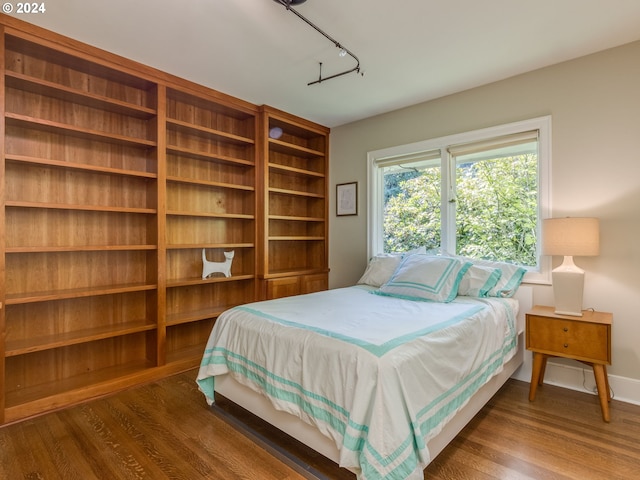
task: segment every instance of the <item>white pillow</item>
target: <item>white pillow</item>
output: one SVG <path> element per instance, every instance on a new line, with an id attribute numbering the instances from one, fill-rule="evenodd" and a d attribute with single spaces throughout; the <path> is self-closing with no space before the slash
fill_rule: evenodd
<path id="1" fill-rule="evenodd" d="M 426 253 L 425 247 L 420 247 L 406 252 L 398 253 L 381 254 L 372 257 L 362 277 L 358 280 L 357 284 L 364 284 L 378 287 L 387 282 L 403 258 L 409 255 Z"/>
<path id="2" fill-rule="evenodd" d="M 498 268 L 501 270 L 502 274 L 495 286 L 489 291 L 488 296 L 505 298 L 512 297 L 520 285 L 527 270 L 524 267 L 504 262 L 496 262 L 485 260 L 475 261 L 474 264 L 478 265 Z"/>
<path id="3" fill-rule="evenodd" d="M 362 284 L 370 285 L 375 287 L 379 287 L 388 281 L 395 270 L 402 260 L 402 256 L 398 255 L 383 254 L 372 257 L 364 273 L 357 283 Z"/>
<path id="4" fill-rule="evenodd" d="M 414 300 L 441 302 L 450 302 L 457 296 L 459 284 L 464 274 L 471 264 L 452 257 L 438 256 L 432 256 L 421 254 L 413 254 L 404 258 L 389 280 L 374 293 Z"/>
<path id="5" fill-rule="evenodd" d="M 502 273 L 497 283 L 488 292 L 487 296 L 505 298 L 512 297 L 521 283 L 526 271 L 524 267 L 510 263 L 479 259 L 475 259 L 459 256 L 452 255 L 452 257 L 465 261 L 470 262 L 475 265 L 492 268 L 498 268 Z"/>
<path id="6" fill-rule="evenodd" d="M 497 283 L 501 277 L 502 273 L 501 269 L 476 265 L 472 265 L 465 273 L 461 280 L 458 291 L 458 295 L 477 297 L 487 297 L 489 292 Z"/>

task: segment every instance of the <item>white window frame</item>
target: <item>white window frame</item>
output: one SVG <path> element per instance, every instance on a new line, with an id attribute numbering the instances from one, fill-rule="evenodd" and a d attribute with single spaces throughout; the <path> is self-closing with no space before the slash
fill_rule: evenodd
<path id="1" fill-rule="evenodd" d="M 384 184 L 382 172 L 383 165 L 399 157 L 412 157 L 422 153 L 437 150 L 441 151 L 442 203 L 442 213 L 443 217 L 441 237 L 443 249 L 450 249 L 455 241 L 455 225 L 445 220 L 451 211 L 448 184 L 452 173 L 448 167 L 449 161 L 448 147 L 462 144 L 487 140 L 497 137 L 535 130 L 539 131 L 538 148 L 538 215 L 537 240 L 538 266 L 529 268 L 524 278 L 526 283 L 551 284 L 551 257 L 541 255 L 541 229 L 542 219 L 550 217 L 551 207 L 551 116 L 544 116 L 527 120 L 466 132 L 368 152 L 367 157 L 368 179 L 368 258 L 384 251 L 383 233 L 383 206 Z"/>

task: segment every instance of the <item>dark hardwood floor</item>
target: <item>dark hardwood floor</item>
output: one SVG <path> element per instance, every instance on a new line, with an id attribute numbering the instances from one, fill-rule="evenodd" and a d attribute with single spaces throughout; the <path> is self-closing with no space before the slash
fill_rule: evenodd
<path id="1" fill-rule="evenodd" d="M 20 479 L 153 479 L 300 479 L 312 476 L 352 480 L 356 477 L 295 442 L 284 437 L 227 402 L 221 402 L 222 409 L 240 417 L 255 430 L 255 437 L 243 434 L 222 414 L 213 414 L 196 388 L 194 370 L 101 399 L 0 428 L 0 478 L 9 480 Z M 602 422 L 596 396 L 545 385 L 540 388 L 535 403 L 528 402 L 528 384 L 511 379 L 449 446 L 426 469 L 425 478 L 446 480 L 517 479 L 640 479 L 640 407 L 612 400 L 610 424 Z M 276 447 L 262 444 L 262 437 L 275 441 Z M 303 466 L 292 463 L 287 456 L 299 457 Z"/>

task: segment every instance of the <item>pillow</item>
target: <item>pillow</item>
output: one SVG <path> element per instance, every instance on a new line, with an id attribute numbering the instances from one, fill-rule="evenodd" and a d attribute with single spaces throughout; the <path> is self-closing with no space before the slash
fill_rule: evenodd
<path id="1" fill-rule="evenodd" d="M 513 296 L 521 283 L 526 271 L 524 267 L 509 263 L 480 259 L 475 259 L 459 256 L 452 256 L 462 261 L 468 261 L 475 265 L 492 268 L 498 268 L 502 273 L 496 284 L 489 291 L 487 297 L 493 297 L 508 298 Z"/>
<path id="2" fill-rule="evenodd" d="M 459 284 L 464 274 L 472 264 L 452 257 L 436 256 L 431 256 L 423 254 L 414 254 L 403 258 L 388 282 L 382 285 L 379 290 L 373 293 L 414 300 L 441 302 L 450 302 L 457 296 Z"/>
<path id="3" fill-rule="evenodd" d="M 375 287 L 379 287 L 388 281 L 395 270 L 402 260 L 402 256 L 398 255 L 383 254 L 372 257 L 364 273 L 357 283 L 362 284 L 370 285 Z"/>
<path id="4" fill-rule="evenodd" d="M 497 268 L 487 267 L 476 265 L 471 265 L 462 278 L 458 290 L 458 295 L 476 297 L 487 297 L 489 292 L 497 283 L 501 277 L 502 271 Z"/>
<path id="5" fill-rule="evenodd" d="M 498 262 L 486 260 L 479 260 L 472 263 L 478 265 L 492 267 L 500 269 L 502 273 L 500 278 L 494 287 L 489 291 L 488 296 L 491 297 L 495 297 L 508 298 L 513 296 L 521 283 L 526 271 L 524 267 L 517 265 L 504 262 Z"/>
<path id="6" fill-rule="evenodd" d="M 357 284 L 364 284 L 378 287 L 387 282 L 403 258 L 410 255 L 422 253 L 426 253 L 425 247 L 420 247 L 406 252 L 396 253 L 382 254 L 372 257 L 362 277 L 358 280 Z"/>

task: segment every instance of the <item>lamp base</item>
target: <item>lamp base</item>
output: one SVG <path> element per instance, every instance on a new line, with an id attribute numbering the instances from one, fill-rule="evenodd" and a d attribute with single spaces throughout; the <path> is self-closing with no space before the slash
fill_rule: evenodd
<path id="1" fill-rule="evenodd" d="M 584 271 L 572 265 L 568 270 L 564 264 L 552 271 L 552 275 L 555 309 L 555 314 L 577 316 L 579 317 L 583 316 L 582 312 L 584 277 Z"/>

